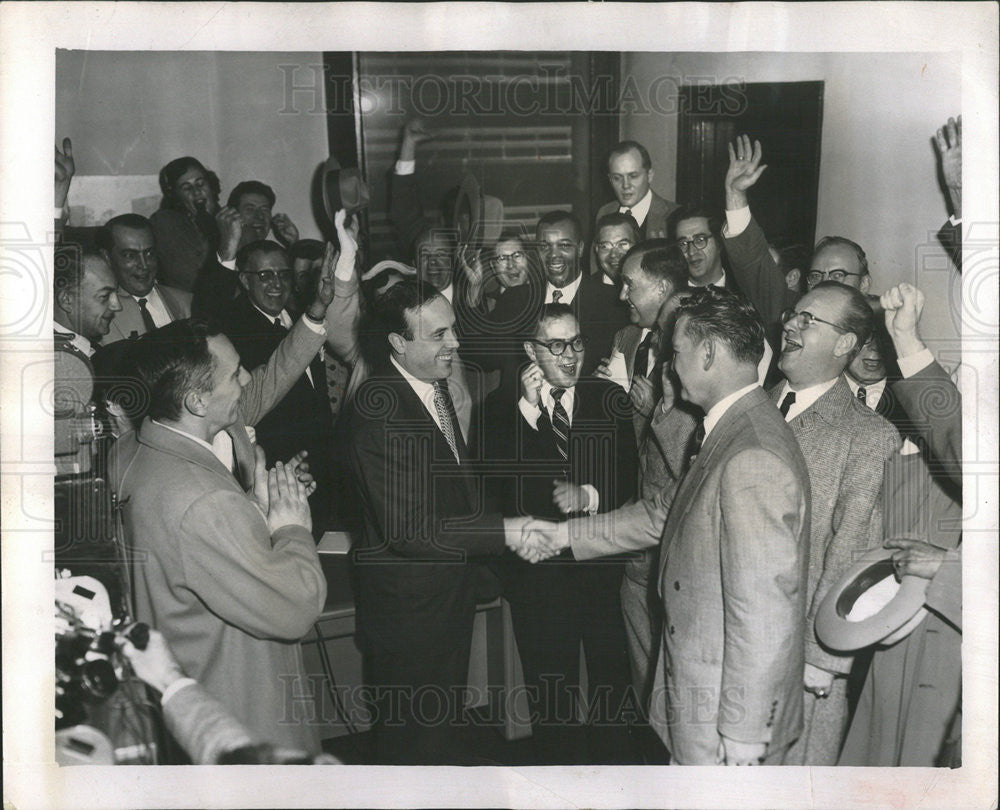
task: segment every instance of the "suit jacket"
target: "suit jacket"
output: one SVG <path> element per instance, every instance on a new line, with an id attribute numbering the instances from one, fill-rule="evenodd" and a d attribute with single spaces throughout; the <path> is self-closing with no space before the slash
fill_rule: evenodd
<path id="1" fill-rule="evenodd" d="M 962 223 L 954 224 L 949 218 L 943 225 L 937 234 L 938 240 L 948 253 L 960 274 L 962 270 Z"/>
<path id="2" fill-rule="evenodd" d="M 714 764 L 720 734 L 742 741 L 769 742 L 772 751 L 779 751 L 797 738 L 802 726 L 802 681 L 805 602 L 810 516 L 809 478 L 804 458 L 790 430 L 763 390 L 753 389 L 730 407 L 710 433 L 675 492 L 665 492 L 654 501 L 641 501 L 612 513 L 570 524 L 572 551 L 578 559 L 661 544 L 659 592 L 664 604 L 664 629 L 650 706 L 650 722 L 679 764 Z"/>
<path id="3" fill-rule="evenodd" d="M 314 522 L 314 532 L 322 532 L 330 515 L 332 468 L 331 454 L 334 437 L 334 428 L 327 387 L 325 365 L 317 350 L 309 364 L 312 380 L 302 371 L 286 395 L 256 424 L 257 442 L 265 451 L 269 465 L 279 460 L 285 462 L 301 450 L 307 450 L 310 470 L 317 483 L 317 490 L 310 498 Z M 230 317 L 223 328 L 239 354 L 244 367 L 254 369 L 266 363 L 286 335 L 286 329 L 276 325 L 254 307 L 248 296 L 242 294 L 234 304 Z"/>
<path id="4" fill-rule="evenodd" d="M 680 206 L 676 203 L 665 199 L 653 191 L 650 206 L 644 221 L 640 226 L 640 241 L 647 239 L 660 238 L 668 238 L 668 218 Z M 597 213 L 595 224 L 604 215 L 618 211 L 621 206 L 616 199 L 601 206 Z"/>
<path id="5" fill-rule="evenodd" d="M 319 749 L 316 729 L 305 722 L 289 723 L 289 695 L 306 693 L 299 642 L 322 612 L 326 595 L 326 583 L 312 536 L 303 526 L 285 525 L 272 534 L 261 511 L 231 472 L 205 447 L 147 418 L 138 432 L 125 435 L 114 447 L 113 474 L 127 538 L 136 557 L 132 569 L 135 618 L 161 630 L 185 672 L 197 680 L 256 736 L 313 753 Z"/>
<path id="6" fill-rule="evenodd" d="M 506 544 L 501 515 L 485 513 L 473 462 L 482 454 L 478 423 L 475 418 L 462 446 L 462 464 L 457 463 L 449 445 L 417 394 L 394 366 L 389 366 L 366 378 L 345 411 L 348 462 L 362 511 L 361 525 L 351 550 L 356 582 L 357 625 L 362 648 L 372 654 L 435 655 L 470 643 L 475 607 L 474 581 L 477 557 L 502 554 Z"/>
<path id="7" fill-rule="evenodd" d="M 146 331 L 139 306 L 135 299 L 128 293 L 121 291 L 118 296 L 123 309 L 111 320 L 109 333 L 101 340 L 102 346 L 121 340 L 143 335 Z M 191 294 L 183 290 L 156 283 L 156 287 L 172 321 L 191 317 Z"/>
<path id="8" fill-rule="evenodd" d="M 901 442 L 897 429 L 854 397 L 842 375 L 833 386 L 804 411 L 789 422 L 808 465 L 812 494 L 812 503 L 807 600 L 806 662 L 835 673 L 847 674 L 853 658 L 832 653 L 822 648 L 814 634 L 813 621 L 823 598 L 861 554 L 880 543 L 882 536 L 882 513 L 881 500 L 884 464 L 899 450 Z M 783 385 L 771 389 L 772 400 L 777 404 Z"/>
<path id="9" fill-rule="evenodd" d="M 501 361 L 496 365 L 502 369 L 501 389 L 508 385 L 508 395 L 517 382 L 517 369 L 527 361 L 522 344 L 529 337 L 537 314 L 544 301 L 545 285 L 526 284 L 508 289 L 502 294 L 489 318 L 488 325 L 497 324 L 495 331 L 486 337 L 496 349 L 496 355 Z M 571 305 L 578 319 L 581 332 L 588 340 L 582 371 L 583 376 L 590 376 L 603 358 L 609 356 L 616 333 L 629 322 L 626 306 L 619 300 L 616 288 L 602 283 L 599 278 L 584 275 Z"/>

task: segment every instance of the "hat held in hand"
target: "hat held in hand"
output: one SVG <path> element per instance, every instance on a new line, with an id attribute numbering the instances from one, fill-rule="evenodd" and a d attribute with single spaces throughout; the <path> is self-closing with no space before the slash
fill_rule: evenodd
<path id="1" fill-rule="evenodd" d="M 342 169 L 335 158 L 331 156 L 326 162 L 323 168 L 322 187 L 323 201 L 327 215 L 332 223 L 336 211 L 343 209 L 350 215 L 367 207 L 370 200 L 370 192 L 360 170 L 356 168 Z"/>
<path id="2" fill-rule="evenodd" d="M 888 646 L 908 636 L 927 614 L 924 604 L 929 580 L 911 575 L 903 576 L 900 582 L 896 580 L 892 558 L 893 550 L 881 548 L 867 552 L 826 595 L 816 615 L 815 626 L 816 635 L 825 646 L 838 651 L 853 651 L 877 644 Z"/>

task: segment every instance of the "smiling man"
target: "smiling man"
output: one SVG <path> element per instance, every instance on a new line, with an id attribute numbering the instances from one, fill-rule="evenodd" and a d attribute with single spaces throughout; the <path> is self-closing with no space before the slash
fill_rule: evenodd
<path id="1" fill-rule="evenodd" d="M 620 288 L 620 277 L 622 261 L 631 248 L 640 240 L 638 227 L 630 214 L 612 212 L 600 218 L 597 223 L 594 248 L 604 283 Z"/>
<path id="2" fill-rule="evenodd" d="M 174 321 L 189 317 L 191 313 L 191 293 L 157 283 L 158 262 L 152 225 L 145 217 L 132 213 L 115 216 L 97 231 L 95 242 L 112 269 L 118 284 L 118 292 L 122 310 L 111 324 L 108 334 L 102 341 L 103 346 L 128 338 L 134 338 Z"/>
<path id="3" fill-rule="evenodd" d="M 856 289 L 828 280 L 817 285 L 783 315 L 783 344 L 778 366 L 787 379 L 770 391 L 791 428 L 806 460 L 813 494 L 810 537 L 804 677 L 805 723 L 802 735 L 789 753 L 789 764 L 835 765 L 847 721 L 847 677 L 853 657 L 830 653 L 817 642 L 813 629 L 816 612 L 827 592 L 857 558 L 882 536 L 882 511 L 880 503 L 884 464 L 900 447 L 900 436 L 893 426 L 857 399 L 844 377 L 845 370 L 869 342 L 874 330 L 874 315 L 864 295 Z"/>

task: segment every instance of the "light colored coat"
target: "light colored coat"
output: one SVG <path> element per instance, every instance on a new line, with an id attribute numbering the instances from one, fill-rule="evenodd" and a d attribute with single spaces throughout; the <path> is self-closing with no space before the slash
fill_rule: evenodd
<path id="1" fill-rule="evenodd" d="M 140 336 L 147 333 L 138 303 L 132 296 L 123 290 L 119 290 L 118 298 L 123 308 L 111 320 L 109 334 L 102 339 L 101 344 L 105 346 L 118 341 L 130 338 L 133 334 Z M 172 321 L 184 319 L 191 316 L 191 294 L 183 290 L 156 283 L 155 286 L 170 316 Z"/>

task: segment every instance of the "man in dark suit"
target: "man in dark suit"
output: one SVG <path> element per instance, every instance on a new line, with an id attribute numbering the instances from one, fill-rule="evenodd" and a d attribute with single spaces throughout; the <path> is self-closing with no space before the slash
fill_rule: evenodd
<path id="1" fill-rule="evenodd" d="M 191 316 L 191 294 L 183 290 L 160 284 L 157 280 L 158 266 L 152 226 L 147 218 L 130 212 L 114 217 L 98 230 L 95 238 L 96 244 L 114 272 L 118 285 L 118 296 L 122 309 L 111 323 L 109 332 L 102 340 L 102 346 L 124 339 L 137 337 L 173 321 Z"/>
<path id="2" fill-rule="evenodd" d="M 374 691 L 376 757 L 383 764 L 452 764 L 466 762 L 462 748 L 463 688 L 466 683 L 475 606 L 476 557 L 500 556 L 507 542 L 519 545 L 521 520 L 505 523 L 499 513 L 485 513 L 472 466 L 481 445 L 475 418 L 466 433 L 457 417 L 448 382 L 458 347 L 453 309 L 434 287 L 410 279 L 398 282 L 376 299 L 375 315 L 385 341 L 382 361 L 363 382 L 345 410 L 348 460 L 362 509 L 361 527 L 352 549 L 359 641 L 365 654 L 366 682 Z"/>
<path id="3" fill-rule="evenodd" d="M 545 278 L 544 289 L 529 284 L 509 289 L 500 296 L 486 326 L 493 333 L 478 336 L 478 340 L 490 343 L 495 346 L 502 372 L 501 390 L 506 386 L 508 393 L 513 392 L 524 357 L 522 348 L 524 340 L 529 339 L 534 328 L 534 316 L 541 304 L 562 303 L 571 307 L 588 342 L 588 352 L 583 364 L 582 375 L 589 376 L 596 368 L 601 358 L 609 355 L 616 332 L 628 322 L 628 316 L 615 288 L 604 284 L 596 277 L 582 275 L 580 262 L 585 245 L 582 227 L 576 216 L 569 212 L 553 211 L 541 217 L 535 231 Z"/>
<path id="4" fill-rule="evenodd" d="M 627 393 L 606 379 L 579 378 L 586 349 L 572 308 L 564 304 L 547 304 L 538 316 L 535 333 L 523 346 L 531 362 L 521 376 L 521 398 L 516 402 L 500 391 L 493 396 L 489 408 L 492 441 L 488 455 L 491 468 L 501 467 L 494 482 L 502 494 L 504 514 L 564 520 L 566 515 L 612 511 L 635 495 L 636 448 Z M 536 764 L 634 764 L 624 715 L 629 678 L 625 634 L 619 592 L 622 574 L 622 560 L 578 563 L 567 554 L 534 567 L 511 553 L 504 561 L 501 575 L 512 618 L 533 717 L 532 730 Z M 573 733 L 581 641 L 586 655 L 590 707 L 587 739 Z"/>
<path id="5" fill-rule="evenodd" d="M 573 519 L 567 524 L 534 525 L 523 550 L 532 559 L 570 544 L 577 560 L 660 545 L 659 592 L 664 608 L 664 624 L 650 708 L 650 721 L 670 751 L 672 764 L 780 764 L 801 729 L 803 646 L 810 501 L 808 471 L 792 432 L 756 381 L 763 330 L 752 307 L 742 297 L 709 287 L 695 292 L 680 306 L 673 336 L 673 364 L 684 398 L 706 412 L 696 433 L 691 463 L 678 488 L 603 515 Z"/>
<path id="6" fill-rule="evenodd" d="M 333 475 L 331 453 L 334 434 L 332 414 L 329 405 L 325 367 L 321 349 L 284 397 L 256 426 L 257 443 L 264 449 L 268 459 L 285 461 L 303 450 L 308 451 L 307 461 L 317 488 L 310 498 L 313 532 L 318 538 L 327 529 L 331 512 Z M 292 290 L 292 270 L 286 251 L 276 242 L 260 240 L 244 246 L 237 255 L 241 293 L 235 301 L 222 329 L 239 354 L 244 367 L 253 369 L 265 363 L 292 328 L 293 321 L 286 309 Z"/>
<path id="7" fill-rule="evenodd" d="M 593 246 L 603 283 L 621 290 L 621 266 L 626 255 L 632 247 L 640 241 L 639 229 L 631 215 L 614 211 L 599 218 L 596 226 Z"/>
<path id="8" fill-rule="evenodd" d="M 639 240 L 667 237 L 667 219 L 678 206 L 655 193 L 650 186 L 654 173 L 649 153 L 643 145 L 635 141 L 622 141 L 611 150 L 608 159 L 608 179 L 615 196 L 615 201 L 605 204 L 598 210 L 597 219 L 615 211 L 630 214 L 639 226 Z"/>

